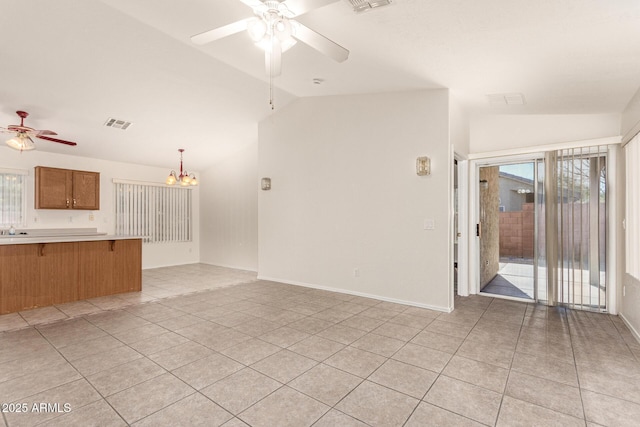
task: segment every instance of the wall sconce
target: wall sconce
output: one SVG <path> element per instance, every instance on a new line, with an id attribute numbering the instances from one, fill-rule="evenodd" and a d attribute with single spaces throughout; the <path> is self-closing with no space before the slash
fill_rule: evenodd
<path id="1" fill-rule="evenodd" d="M 265 191 L 267 191 L 271 189 L 271 178 L 266 177 L 261 179 L 261 189 Z"/>
<path id="2" fill-rule="evenodd" d="M 421 157 L 416 158 L 416 172 L 418 176 L 425 176 L 430 175 L 431 171 L 430 166 L 430 158 L 425 156 Z"/>

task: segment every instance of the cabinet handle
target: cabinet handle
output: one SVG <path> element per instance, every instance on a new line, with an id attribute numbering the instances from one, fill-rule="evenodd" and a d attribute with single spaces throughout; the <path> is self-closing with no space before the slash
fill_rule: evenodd
<path id="1" fill-rule="evenodd" d="M 38 251 L 38 256 L 41 257 L 45 255 L 44 251 L 45 247 L 45 244 L 39 244 Z"/>
<path id="2" fill-rule="evenodd" d="M 76 207 L 77 205 L 77 201 L 74 197 L 73 199 L 73 207 Z"/>
<path id="3" fill-rule="evenodd" d="M 70 201 L 67 197 L 66 202 L 66 207 L 69 208 L 70 206 Z"/>
<path id="4" fill-rule="evenodd" d="M 115 247 L 115 240 L 112 240 L 110 241 L 109 250 L 113 252 Z"/>

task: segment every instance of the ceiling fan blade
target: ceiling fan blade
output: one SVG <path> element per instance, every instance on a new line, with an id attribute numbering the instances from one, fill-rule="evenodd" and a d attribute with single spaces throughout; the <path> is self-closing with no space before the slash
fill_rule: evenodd
<path id="1" fill-rule="evenodd" d="M 213 41 L 238 33 L 247 29 L 247 23 L 256 18 L 248 18 L 224 26 L 195 35 L 191 37 L 191 41 L 195 44 L 200 45 L 206 44 Z"/>
<path id="2" fill-rule="evenodd" d="M 58 134 L 54 132 L 49 130 L 40 130 L 36 136 L 41 135 L 46 135 L 53 136 Z"/>
<path id="3" fill-rule="evenodd" d="M 337 2 L 339 0 L 286 0 L 285 4 L 294 16 L 298 16 L 308 12 L 312 10 L 317 9 L 330 4 Z"/>
<path id="4" fill-rule="evenodd" d="M 281 74 L 282 56 L 282 47 L 280 41 L 275 37 L 272 38 L 271 52 L 267 49 L 265 52 L 265 63 L 267 74 L 273 77 L 279 76 Z"/>
<path id="5" fill-rule="evenodd" d="M 76 146 L 78 144 L 77 143 L 50 137 L 43 135 L 39 134 L 35 137 L 45 140 L 53 142 L 60 143 L 72 146 Z"/>
<path id="6" fill-rule="evenodd" d="M 258 0 L 240 0 L 241 2 L 250 7 L 254 10 L 258 10 L 261 9 L 266 8 L 265 4 L 262 1 Z"/>
<path id="7" fill-rule="evenodd" d="M 316 32 L 296 21 L 294 21 L 296 24 L 296 30 L 293 37 L 301 41 L 338 62 L 343 62 L 349 57 L 349 51 L 331 40 Z"/>

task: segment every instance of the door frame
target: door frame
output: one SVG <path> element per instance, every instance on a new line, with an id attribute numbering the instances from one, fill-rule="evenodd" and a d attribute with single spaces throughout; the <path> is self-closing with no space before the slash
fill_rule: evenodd
<path id="1" fill-rule="evenodd" d="M 454 160 L 457 161 L 457 168 L 458 174 L 457 178 L 458 186 L 458 232 L 462 235 L 458 239 L 458 269 L 457 276 L 458 282 L 457 295 L 462 296 L 469 296 L 469 281 L 470 277 L 469 272 L 469 244 L 471 236 L 465 226 L 469 221 L 469 177 L 469 161 L 463 156 L 454 151 Z M 451 238 L 453 251 L 453 242 L 456 237 L 454 227 L 452 226 Z M 451 213 L 452 221 L 455 211 L 452 199 Z M 450 289 L 453 295 L 453 272 Z M 451 194 L 453 199 L 454 188 L 452 180 Z M 452 253 L 451 260 L 455 259 Z"/>
<path id="2" fill-rule="evenodd" d="M 609 158 L 607 180 L 607 189 L 609 200 L 607 211 L 608 218 L 606 250 L 607 254 L 608 314 L 617 314 L 619 301 L 618 290 L 623 276 L 621 264 L 623 257 L 619 257 L 624 241 L 621 224 L 624 217 L 623 201 L 625 196 L 619 192 L 624 190 L 624 177 L 619 175 L 618 161 L 622 157 L 619 153 L 622 138 L 618 136 L 593 139 L 541 145 L 537 147 L 527 147 L 487 152 L 469 154 L 467 164 L 468 178 L 466 186 L 468 190 L 468 203 L 467 208 L 468 218 L 467 229 L 468 265 L 467 274 L 468 294 L 479 294 L 479 244 L 478 239 L 475 235 L 475 226 L 479 219 L 478 207 L 479 203 L 478 179 L 479 181 L 478 165 L 493 160 L 516 159 L 529 158 L 544 155 L 545 151 L 599 145 L 607 145 Z M 459 277 L 459 290 L 461 281 Z"/>
<path id="3" fill-rule="evenodd" d="M 496 157 L 488 157 L 480 159 L 472 160 L 471 164 L 473 184 L 469 186 L 471 191 L 470 198 L 471 201 L 469 209 L 470 214 L 469 231 L 470 235 L 474 240 L 470 247 L 470 257 L 473 261 L 469 268 L 471 269 L 470 274 L 471 278 L 470 283 L 470 293 L 475 294 L 526 302 L 532 302 L 532 300 L 523 298 L 492 294 L 481 294 L 480 289 L 480 240 L 476 233 L 476 224 L 480 223 L 480 214 L 479 212 L 480 200 L 479 180 L 481 167 L 496 166 L 521 163 L 534 163 L 534 169 L 536 169 L 538 159 L 544 159 L 544 153 L 536 152 L 523 154 L 502 156 Z M 534 291 L 537 286 L 535 274 L 536 267 L 534 262 Z M 537 302 L 537 295 L 534 295 L 533 301 Z M 538 212 L 536 212 L 535 222 L 537 223 L 537 218 Z M 537 169 L 534 174 L 537 178 Z M 535 245 L 534 246 L 534 252 L 537 252 Z M 534 238 L 537 238 L 537 231 Z"/>

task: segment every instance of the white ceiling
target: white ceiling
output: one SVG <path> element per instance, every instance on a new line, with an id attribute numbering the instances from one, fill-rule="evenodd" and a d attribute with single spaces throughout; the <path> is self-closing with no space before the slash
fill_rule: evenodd
<path id="1" fill-rule="evenodd" d="M 2 0 L 0 12 L 0 126 L 19 123 L 15 111 L 22 108 L 30 113 L 26 126 L 57 131 L 60 137 L 80 143 L 74 148 L 38 140 L 39 150 L 175 168 L 178 148 L 185 148 L 185 162 L 191 169 L 202 170 L 229 153 L 257 139 L 257 122 L 270 115 L 269 88 L 262 54 L 243 32 L 201 47 L 191 44 L 189 36 L 251 16 L 251 10 L 238 0 Z M 640 85 L 640 2 L 636 0 L 444 0 L 394 0 L 394 4 L 368 13 L 354 14 L 345 0 L 339 0 L 296 19 L 350 50 L 349 60 L 338 64 L 300 42 L 283 55 L 283 73 L 274 81 L 276 111 L 298 97 L 365 93 L 447 87 L 473 113 L 556 114 L 620 113 Z M 524 93 L 525 106 L 490 107 L 486 94 Z M 102 124 L 110 117 L 132 121 L 133 125 L 128 131 L 106 128 Z M 322 85 L 313 85 L 313 77 L 325 80 Z"/>

